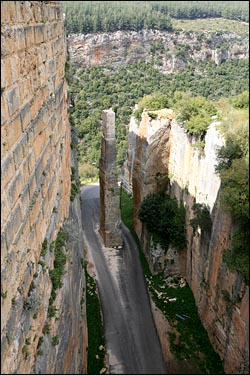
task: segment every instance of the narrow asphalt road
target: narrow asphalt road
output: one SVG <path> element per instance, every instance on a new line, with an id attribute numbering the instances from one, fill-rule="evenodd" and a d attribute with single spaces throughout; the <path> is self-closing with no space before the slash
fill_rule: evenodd
<path id="1" fill-rule="evenodd" d="M 84 236 L 88 249 L 89 256 L 95 267 L 96 278 L 100 296 L 104 320 L 106 345 L 109 358 L 109 370 L 111 374 L 167 374 L 165 367 L 159 340 L 156 330 L 152 314 L 144 276 L 140 264 L 138 251 L 135 243 L 127 228 L 123 225 L 123 231 L 124 245 L 122 249 L 113 249 L 105 248 L 98 231 L 99 227 L 100 208 L 99 199 L 99 185 L 89 185 L 82 188 L 83 212 L 82 212 Z"/>

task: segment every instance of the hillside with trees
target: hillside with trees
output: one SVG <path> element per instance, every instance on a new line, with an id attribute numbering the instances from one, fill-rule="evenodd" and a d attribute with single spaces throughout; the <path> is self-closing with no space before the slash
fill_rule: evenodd
<path id="1" fill-rule="evenodd" d="M 65 22 L 67 34 L 74 33 L 82 33 L 113 32 L 119 30 L 133 30 L 138 31 L 144 29 L 154 29 L 171 31 L 173 28 L 171 18 L 180 19 L 215 18 L 223 18 L 241 21 L 249 22 L 249 1 L 64 1 Z"/>
<path id="2" fill-rule="evenodd" d="M 220 98 L 237 95 L 248 89 L 249 74 L 248 67 L 248 61 L 244 59 L 239 60 L 231 59 L 217 66 L 212 62 L 189 68 L 179 73 L 166 75 L 160 72 L 151 64 L 141 63 L 123 67 L 115 71 L 109 66 L 79 68 L 71 67 L 69 74 L 71 104 L 75 105 L 71 109 L 71 123 L 75 126 L 80 140 L 78 146 L 80 163 L 87 163 L 91 166 L 87 168 L 89 176 L 93 171 L 92 163 L 98 163 L 100 155 L 101 135 L 101 114 L 103 109 L 112 107 L 116 114 L 118 162 L 119 167 L 122 166 L 127 148 L 128 125 L 135 106 L 144 96 L 154 93 L 166 95 L 168 107 L 173 107 L 175 104 L 176 92 L 188 92 L 194 96 L 200 96 L 208 99 L 213 102 Z"/>

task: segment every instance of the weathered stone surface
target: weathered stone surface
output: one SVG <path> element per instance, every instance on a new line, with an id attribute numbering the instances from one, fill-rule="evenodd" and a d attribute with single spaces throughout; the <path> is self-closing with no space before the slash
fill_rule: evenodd
<path id="1" fill-rule="evenodd" d="M 70 128 L 68 119 L 67 86 L 64 77 L 64 69 L 66 58 L 66 47 L 61 8 L 62 4 L 56 1 L 45 2 L 29 1 L 24 2 L 4 1 L 1 5 L 2 38 L 1 55 L 2 78 L 1 113 L 2 128 L 1 133 L 1 187 L 2 191 L 1 202 L 2 213 L 1 220 L 1 335 L 2 339 L 1 356 L 1 369 L 3 373 L 17 373 L 21 374 L 40 373 L 86 373 L 86 349 L 87 343 L 85 305 L 85 279 L 81 264 L 83 253 L 83 245 L 81 217 L 78 199 L 73 202 L 68 226 L 69 236 L 73 235 L 68 244 L 66 271 L 62 281 L 64 286 L 56 291 L 56 306 L 59 311 L 57 320 L 49 315 L 48 310 L 52 287 L 50 272 L 53 268 L 55 252 L 47 250 L 46 254 L 42 254 L 42 245 L 45 239 L 51 244 L 69 214 L 71 181 L 70 176 L 70 164 L 74 163 L 70 154 Z M 52 337 L 58 335 L 60 342 L 59 347 L 52 345 Z M 44 334 L 43 329 L 46 321 L 49 325 L 50 333 Z M 47 29 L 51 24 L 55 33 L 48 35 Z M 42 340 L 46 341 L 46 348 L 40 348 Z"/>
<path id="2" fill-rule="evenodd" d="M 134 221 L 136 231 L 141 240 L 152 271 L 164 270 L 165 275 L 178 273 L 185 277 L 193 292 L 201 319 L 208 333 L 211 343 L 222 359 L 226 373 L 248 373 L 249 369 L 249 316 L 249 287 L 244 282 L 239 274 L 229 272 L 223 260 L 223 250 L 231 247 L 232 225 L 231 218 L 220 209 L 220 179 L 215 172 L 216 156 L 216 148 L 224 143 L 216 129 L 216 123 L 211 124 L 206 134 L 204 156 L 200 154 L 193 146 L 194 141 L 178 124 L 168 113 L 168 121 L 164 122 L 158 112 L 158 119 L 152 121 L 145 110 L 139 127 L 132 118 L 130 126 L 129 147 L 122 177 L 123 186 L 133 187 L 134 205 Z M 158 247 L 152 251 L 151 238 L 146 228 L 138 219 L 138 213 L 141 202 L 148 193 L 162 190 L 176 197 L 179 201 L 183 200 L 186 210 L 187 242 L 187 249 L 178 254 L 172 249 L 166 254 Z M 194 232 L 190 224 L 193 214 L 192 206 L 194 202 L 203 203 L 210 209 L 213 225 L 210 233 L 206 233 L 200 230 Z"/>
<path id="3" fill-rule="evenodd" d="M 69 50 L 71 57 L 71 61 L 83 66 L 96 65 L 112 65 L 113 69 L 128 64 L 142 62 L 153 62 L 155 67 L 164 73 L 170 73 L 179 71 L 185 68 L 189 65 L 199 61 L 214 61 L 218 66 L 223 61 L 229 58 L 248 58 L 249 54 L 248 41 L 247 36 L 243 42 L 242 37 L 233 32 L 220 34 L 209 32 L 203 34 L 202 40 L 199 39 L 199 34 L 194 32 L 185 33 L 185 31 L 171 32 L 155 30 L 143 30 L 138 32 L 134 31 L 117 31 L 113 33 L 77 34 L 73 34 L 68 37 Z M 225 41 L 230 46 L 222 52 L 217 47 Z M 190 49 L 185 50 L 184 46 L 188 44 Z"/>
<path id="4" fill-rule="evenodd" d="M 123 243 L 121 231 L 120 197 L 117 179 L 116 147 L 115 132 L 115 113 L 111 110 L 104 110 L 102 117 L 102 126 L 103 132 L 101 158 L 99 165 L 100 189 L 100 232 L 103 238 L 106 247 L 110 247 L 119 246 Z"/>

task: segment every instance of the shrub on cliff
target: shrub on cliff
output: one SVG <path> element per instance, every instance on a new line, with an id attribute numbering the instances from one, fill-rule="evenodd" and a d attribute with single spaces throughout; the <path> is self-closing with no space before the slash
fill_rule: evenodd
<path id="1" fill-rule="evenodd" d="M 139 214 L 139 219 L 146 224 L 147 228 L 152 235 L 154 243 L 159 243 L 166 251 L 170 244 L 176 248 L 181 249 L 186 247 L 185 213 L 185 209 L 182 203 L 179 207 L 176 198 L 172 198 L 168 195 L 152 193 L 145 197 L 140 207 Z"/>
<path id="2" fill-rule="evenodd" d="M 207 129 L 209 125 L 212 121 L 212 116 L 217 114 L 217 111 L 214 105 L 209 101 L 203 97 L 199 96 L 195 97 L 191 97 L 189 94 L 183 93 L 178 101 L 177 99 L 175 105 L 178 114 L 177 119 L 183 126 L 187 130 L 189 134 L 198 136 L 203 139 L 206 133 Z"/>
<path id="3" fill-rule="evenodd" d="M 136 119 L 140 121 L 141 119 L 141 115 L 144 109 L 152 110 L 152 111 L 161 109 L 166 108 L 168 108 L 170 103 L 169 99 L 166 94 L 158 93 L 152 93 L 154 94 L 144 96 L 138 103 L 138 107 L 134 112 L 133 114 Z"/>
<path id="4" fill-rule="evenodd" d="M 249 106 L 249 91 L 245 91 L 240 94 L 232 98 L 231 97 L 231 101 L 234 107 L 237 108 L 248 108 Z"/>
<path id="5" fill-rule="evenodd" d="M 190 223 L 194 230 L 195 230 L 199 227 L 204 232 L 210 232 L 212 227 L 212 222 L 210 212 L 207 206 L 204 204 L 195 203 L 192 208 L 194 212 L 194 217 L 195 218 L 191 219 Z"/>

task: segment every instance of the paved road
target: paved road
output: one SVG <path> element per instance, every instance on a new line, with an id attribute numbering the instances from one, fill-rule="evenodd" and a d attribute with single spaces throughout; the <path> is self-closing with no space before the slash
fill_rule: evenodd
<path id="1" fill-rule="evenodd" d="M 166 374 L 166 371 L 159 341 L 152 315 L 145 280 L 140 266 L 138 250 L 134 241 L 127 228 L 123 225 L 123 231 L 124 245 L 122 249 L 109 249 L 104 247 L 103 243 L 98 231 L 99 221 L 99 185 L 90 185 L 82 188 L 83 210 L 82 214 L 83 220 L 84 236 L 87 244 L 90 257 L 95 267 L 96 278 L 101 300 L 104 322 L 107 351 L 109 356 L 110 374 Z"/>

